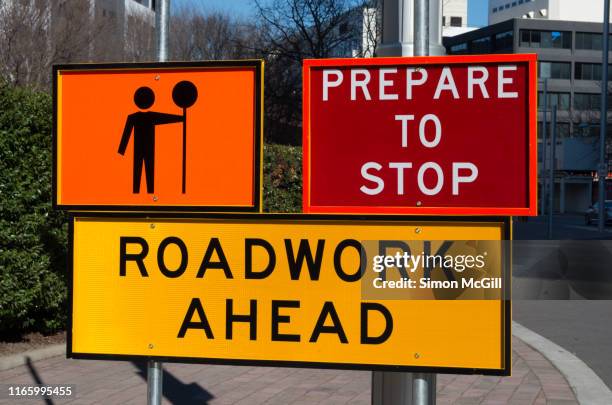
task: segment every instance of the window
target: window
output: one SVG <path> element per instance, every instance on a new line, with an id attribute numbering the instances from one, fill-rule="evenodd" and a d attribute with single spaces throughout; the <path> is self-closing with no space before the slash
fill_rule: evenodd
<path id="1" fill-rule="evenodd" d="M 491 37 L 484 37 L 472 41 L 471 44 L 471 52 L 477 54 L 486 53 L 490 53 L 492 49 L 491 46 Z"/>
<path id="2" fill-rule="evenodd" d="M 505 9 L 509 9 L 510 8 L 510 4 L 509 3 L 505 5 Z"/>
<path id="3" fill-rule="evenodd" d="M 457 27 L 461 27 L 462 25 L 462 17 L 455 17 L 451 16 L 450 19 L 450 26 Z"/>
<path id="4" fill-rule="evenodd" d="M 495 37 L 494 49 L 497 51 L 512 51 L 513 47 L 513 31 L 508 31 L 496 34 Z"/>
<path id="5" fill-rule="evenodd" d="M 589 124 L 584 123 L 575 125 L 574 130 L 574 136 L 581 137 L 599 137 L 600 133 L 600 126 L 597 124 Z"/>
<path id="6" fill-rule="evenodd" d="M 459 43 L 461 44 L 452 45 L 450 48 L 450 53 L 455 55 L 460 54 L 467 54 L 468 48 L 467 43 Z"/>
<path id="7" fill-rule="evenodd" d="M 556 126 L 557 130 L 556 135 L 557 141 L 561 138 L 566 138 L 570 136 L 570 124 L 566 123 L 558 122 Z M 547 124 L 547 132 L 546 136 L 547 142 L 550 146 L 552 131 L 552 123 L 549 121 Z M 543 133 L 543 122 L 538 120 L 537 127 L 538 140 L 541 141 Z M 541 162 L 541 157 L 539 157 L 539 158 Z"/>
<path id="8" fill-rule="evenodd" d="M 497 11 L 497 7 L 495 7 L 492 9 L 492 13 L 496 13 Z"/>
<path id="9" fill-rule="evenodd" d="M 600 104 L 601 96 L 600 94 L 582 93 L 574 93 L 574 110 L 596 110 L 600 109 Z"/>
<path id="10" fill-rule="evenodd" d="M 538 70 L 540 78 L 563 79 L 570 79 L 571 66 L 569 62 L 539 62 L 539 70 Z"/>
<path id="11" fill-rule="evenodd" d="M 597 81 L 602 79 L 602 69 L 601 64 L 597 63 L 583 63 L 577 62 L 575 66 L 575 79 L 580 80 L 592 80 Z M 612 77 L 610 77 L 610 73 L 612 73 L 612 65 L 608 65 L 608 81 L 612 81 Z"/>
<path id="12" fill-rule="evenodd" d="M 446 16 L 443 16 L 442 19 L 442 26 L 446 26 Z"/>
<path id="13" fill-rule="evenodd" d="M 556 106 L 558 110 L 566 111 L 569 110 L 570 104 L 570 93 L 566 92 L 548 92 L 547 95 L 549 108 Z M 544 97 L 543 92 L 538 92 L 538 109 L 544 110 Z"/>
<path id="14" fill-rule="evenodd" d="M 599 111 L 601 108 L 601 94 L 595 93 L 574 93 L 574 103 L 573 105 L 575 110 L 592 110 Z M 612 110 L 612 93 L 608 95 L 608 111 Z"/>
<path id="15" fill-rule="evenodd" d="M 516 2 L 512 2 L 512 7 L 513 7 L 517 6 L 517 2 L 515 1 Z"/>
<path id="16" fill-rule="evenodd" d="M 527 30 L 520 30 L 520 47 L 544 48 L 548 48 L 571 49 L 571 33 L 564 31 L 549 31 Z"/>
<path id="17" fill-rule="evenodd" d="M 603 38 L 601 33 L 576 32 L 576 49 L 591 50 L 602 50 L 602 43 Z M 612 34 L 609 40 L 609 50 L 612 50 Z"/>

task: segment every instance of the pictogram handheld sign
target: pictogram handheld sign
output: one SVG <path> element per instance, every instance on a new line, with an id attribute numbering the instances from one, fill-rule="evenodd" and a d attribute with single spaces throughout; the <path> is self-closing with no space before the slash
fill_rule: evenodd
<path id="1" fill-rule="evenodd" d="M 467 220 L 420 217 L 380 216 L 376 217 L 248 214 L 212 214 L 194 217 L 156 213 L 144 217 L 131 217 L 129 213 L 80 213 L 71 220 L 72 257 L 68 356 L 76 358 L 122 359 L 157 358 L 167 361 L 357 369 L 507 375 L 510 371 L 510 341 L 509 252 L 501 241 L 509 238 L 509 219 L 496 217 L 472 217 Z M 420 288 L 408 291 L 411 282 Z"/>
<path id="2" fill-rule="evenodd" d="M 434 57 L 306 60 L 303 66 L 303 87 L 304 211 L 324 213 L 374 213 L 468 215 L 536 215 L 537 171 L 536 150 L 537 94 L 536 55 L 491 55 Z"/>
<path id="3" fill-rule="evenodd" d="M 257 60 L 246 61 L 176 63 L 67 65 L 54 67 L 55 147 L 54 205 L 66 209 L 126 210 L 259 211 L 261 207 L 261 169 L 262 85 L 263 63 Z"/>

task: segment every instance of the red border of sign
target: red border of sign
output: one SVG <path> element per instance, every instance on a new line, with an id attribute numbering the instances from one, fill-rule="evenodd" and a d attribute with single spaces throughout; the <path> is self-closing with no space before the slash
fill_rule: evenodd
<path id="1" fill-rule="evenodd" d="M 438 215 L 492 215 L 533 216 L 537 215 L 537 62 L 537 54 L 498 54 L 494 55 L 475 55 L 419 57 L 354 58 L 318 59 L 304 59 L 303 64 L 303 210 L 306 213 L 359 213 Z M 528 137 L 528 203 L 526 207 L 407 207 L 385 206 L 313 206 L 310 201 L 310 70 L 314 67 L 339 66 L 366 66 L 452 64 L 475 63 L 494 63 L 497 62 L 528 62 L 528 98 L 529 102 L 528 121 L 529 132 Z"/>

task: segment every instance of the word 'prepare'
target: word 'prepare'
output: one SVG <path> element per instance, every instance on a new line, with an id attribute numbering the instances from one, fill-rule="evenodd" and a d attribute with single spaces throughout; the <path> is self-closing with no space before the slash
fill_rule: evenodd
<path id="1" fill-rule="evenodd" d="M 385 170 L 394 171 L 396 182 L 395 194 L 399 196 L 406 194 L 406 176 L 411 170 L 416 173 L 416 190 L 425 196 L 434 196 L 440 193 L 448 182 L 444 173 L 450 173 L 451 196 L 460 196 L 461 184 L 474 183 L 478 178 L 479 171 L 477 165 L 468 161 L 451 162 L 446 168 L 434 161 L 427 161 L 418 165 L 410 161 L 392 161 L 384 163 L 369 160 L 361 165 L 360 172 L 364 182 L 359 189 L 363 194 L 373 196 L 381 194 L 385 189 L 385 180 L 381 173 Z M 378 77 L 377 84 L 372 78 L 371 70 L 361 68 L 350 68 L 349 79 L 341 69 L 323 69 L 322 92 L 322 100 L 325 102 L 348 92 L 333 94 L 343 85 L 350 85 L 350 101 L 373 101 L 373 93 L 378 101 L 413 100 L 415 88 L 425 85 L 431 78 L 429 71 L 425 68 L 410 67 L 405 69 L 405 85 L 399 92 L 398 68 L 377 68 Z M 449 94 L 454 99 L 460 99 L 463 93 L 469 100 L 478 96 L 484 99 L 495 97 L 499 99 L 509 99 L 518 98 L 518 93 L 515 88 L 515 80 L 511 73 L 517 71 L 517 65 L 508 65 L 496 67 L 496 92 L 489 92 L 486 85 L 490 78 L 489 68 L 482 66 L 472 66 L 452 68 L 446 67 L 441 68 L 431 100 L 438 100 L 443 94 Z M 442 142 L 443 126 L 440 117 L 432 112 L 418 116 L 414 114 L 395 114 L 393 118 L 401 127 L 401 148 L 410 150 L 412 132 L 418 132 L 418 141 L 422 148 L 435 150 Z M 467 85 L 465 89 L 458 89 L 452 71 L 456 69 L 467 69 Z M 456 136 L 464 136 L 467 134 L 452 134 Z"/>

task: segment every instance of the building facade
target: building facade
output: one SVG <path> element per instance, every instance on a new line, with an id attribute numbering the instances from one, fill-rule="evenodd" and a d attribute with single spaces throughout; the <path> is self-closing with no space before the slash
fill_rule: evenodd
<path id="1" fill-rule="evenodd" d="M 555 175 L 556 198 L 555 209 L 561 212 L 583 212 L 593 201 L 594 184 L 599 156 L 599 136 L 601 92 L 602 24 L 598 23 L 521 18 L 508 20 L 457 36 L 444 39 L 447 52 L 452 55 L 465 54 L 509 53 L 538 53 L 538 138 L 540 174 L 544 168 L 550 168 L 550 144 L 551 112 L 545 113 L 544 85 L 547 89 L 548 109 L 557 108 Z M 546 166 L 542 161 L 542 125 L 545 118 L 549 124 L 546 138 L 547 154 Z M 612 148 L 610 144 L 611 132 L 608 137 L 607 155 L 609 168 Z"/>
<path id="2" fill-rule="evenodd" d="M 442 21 L 442 27 L 467 27 L 467 0 L 443 0 L 442 5 L 443 14 Z"/>
<path id="3" fill-rule="evenodd" d="M 539 19 L 586 22 L 600 22 L 603 20 L 602 15 L 604 0 L 494 0 L 489 0 L 488 21 L 490 25 L 505 21 L 512 18 Z"/>

